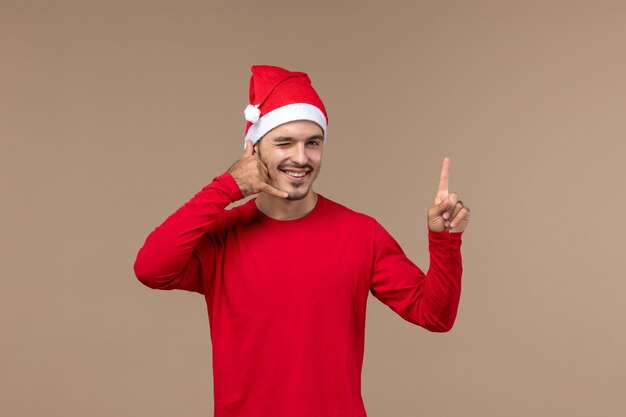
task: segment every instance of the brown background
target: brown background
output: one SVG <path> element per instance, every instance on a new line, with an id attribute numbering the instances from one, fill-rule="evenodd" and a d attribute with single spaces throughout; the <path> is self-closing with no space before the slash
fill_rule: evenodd
<path id="1" fill-rule="evenodd" d="M 364 402 L 371 417 L 448 416 L 621 416 L 626 414 L 626 313 L 624 271 L 624 177 L 621 166 L 626 128 L 626 4 L 620 1 L 376 1 L 336 1 L 322 2 L 2 1 L 0 8 L 0 115 L 2 203 L 2 237 L 0 414 L 4 416 L 208 416 L 213 413 L 209 326 L 203 297 L 189 293 L 148 290 L 134 278 L 131 264 L 149 232 L 241 155 L 250 65 L 272 64 L 309 72 L 330 113 L 329 138 L 317 192 L 376 217 L 396 238 L 418 265 L 427 268 L 425 212 L 434 196 L 442 156 L 452 156 L 451 186 L 473 210 L 473 220 L 464 237 L 464 289 L 456 327 L 448 334 L 432 334 L 405 321 L 373 297 L 369 297 L 363 387 Z"/>

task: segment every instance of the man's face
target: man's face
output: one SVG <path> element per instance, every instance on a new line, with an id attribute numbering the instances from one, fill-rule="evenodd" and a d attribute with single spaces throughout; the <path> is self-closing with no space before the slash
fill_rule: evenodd
<path id="1" fill-rule="evenodd" d="M 260 140 L 256 143 L 255 148 L 259 158 L 268 167 L 269 184 L 274 187 L 287 192 L 289 200 L 300 200 L 306 197 L 309 193 L 312 185 L 320 172 L 323 146 L 323 132 L 320 126 L 310 121 L 293 121 L 279 126 L 270 131 Z"/>

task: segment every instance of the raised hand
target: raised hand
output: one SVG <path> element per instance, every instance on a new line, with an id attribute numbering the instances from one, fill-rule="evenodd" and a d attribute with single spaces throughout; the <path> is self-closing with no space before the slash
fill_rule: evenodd
<path id="1" fill-rule="evenodd" d="M 445 157 L 443 161 L 438 190 L 433 204 L 428 211 L 428 226 L 430 230 L 436 232 L 447 231 L 459 233 L 464 231 L 469 222 L 470 216 L 470 212 L 469 208 L 464 206 L 457 193 L 448 191 L 448 185 L 450 166 L 450 158 Z"/>
<path id="2" fill-rule="evenodd" d="M 275 188 L 268 184 L 269 179 L 267 167 L 258 157 L 255 153 L 252 141 L 246 141 L 246 145 L 244 153 L 240 159 L 234 164 L 228 170 L 236 181 L 244 197 L 261 192 L 265 192 L 272 195 L 282 198 L 286 198 L 288 193 Z"/>

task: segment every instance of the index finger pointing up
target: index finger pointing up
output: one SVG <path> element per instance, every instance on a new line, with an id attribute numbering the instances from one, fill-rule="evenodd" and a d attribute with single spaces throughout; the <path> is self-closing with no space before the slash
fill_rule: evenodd
<path id="1" fill-rule="evenodd" d="M 440 180 L 438 190 L 438 194 L 443 194 L 448 195 L 448 183 L 449 177 L 450 161 L 450 157 L 445 157 L 442 164 L 442 168 L 440 176 Z"/>

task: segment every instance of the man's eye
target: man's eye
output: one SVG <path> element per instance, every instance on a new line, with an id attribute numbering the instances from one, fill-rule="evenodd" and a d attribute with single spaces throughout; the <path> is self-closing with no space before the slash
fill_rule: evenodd
<path id="1" fill-rule="evenodd" d="M 315 146 L 319 146 L 319 141 L 309 141 L 309 145 Z"/>

